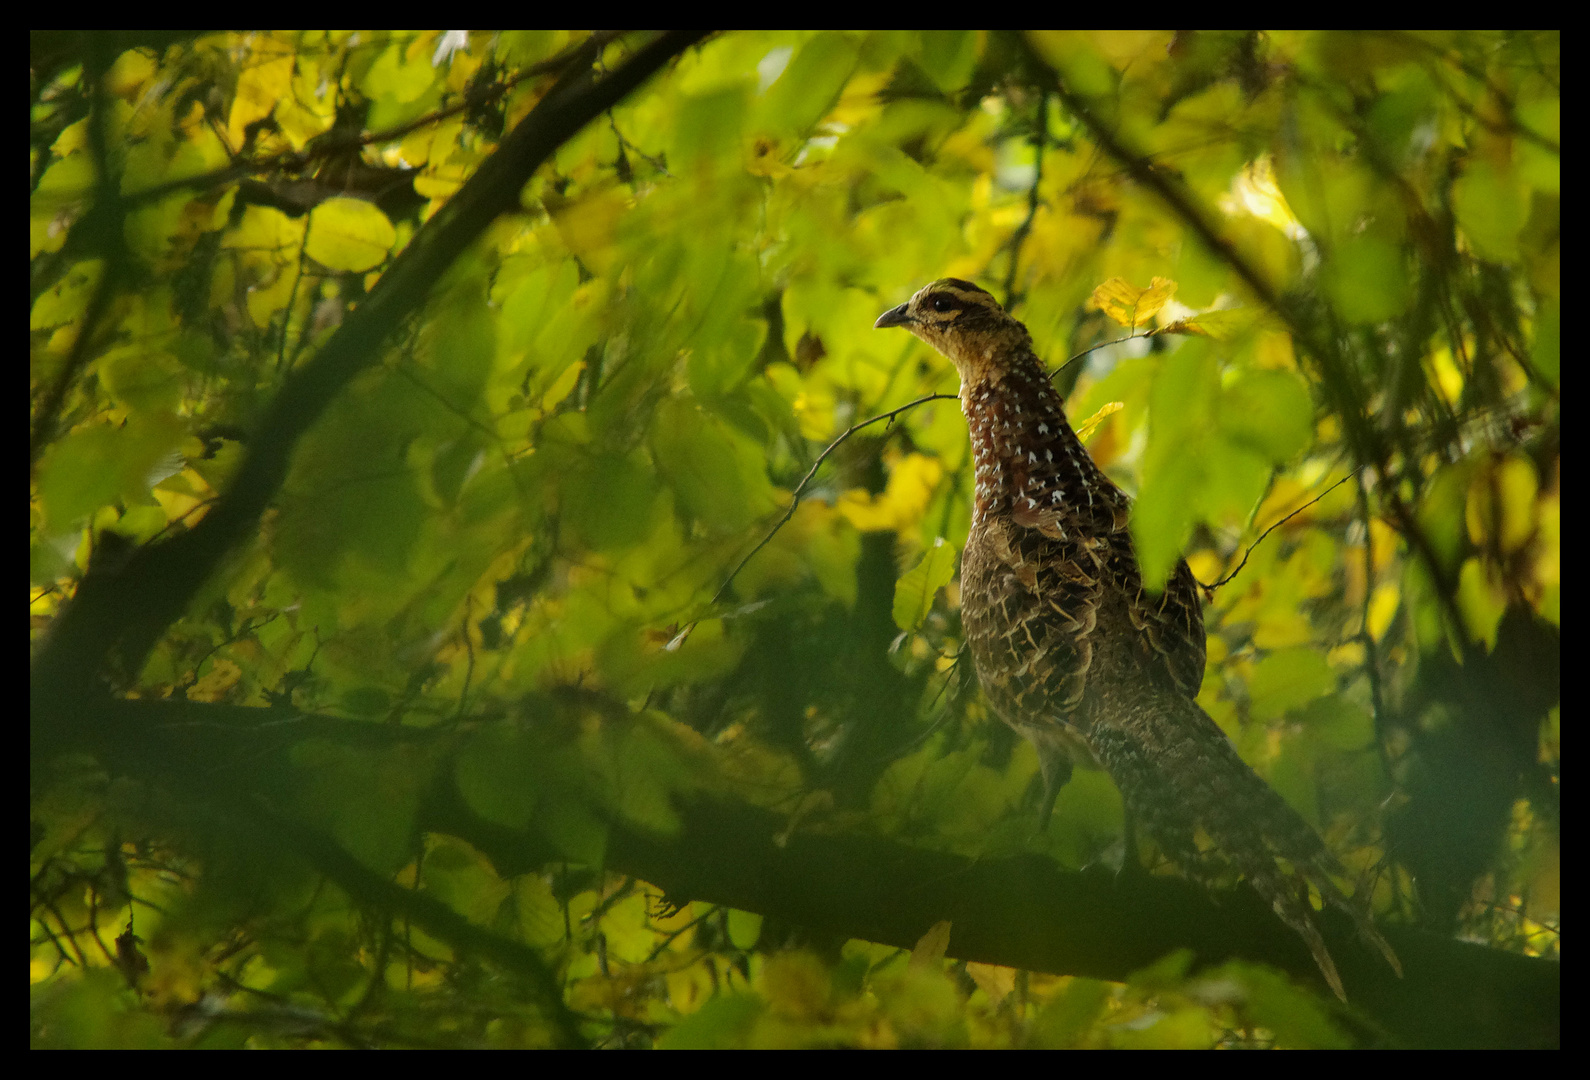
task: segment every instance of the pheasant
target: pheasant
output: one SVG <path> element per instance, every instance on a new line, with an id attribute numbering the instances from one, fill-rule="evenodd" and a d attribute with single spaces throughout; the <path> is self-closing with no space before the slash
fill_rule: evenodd
<path id="1" fill-rule="evenodd" d="M 1343 869 L 1312 828 L 1244 763 L 1227 737 L 1195 700 L 1205 665 L 1205 636 L 1197 584 L 1184 560 L 1177 563 L 1160 596 L 1145 591 L 1129 531 L 1130 499 L 1095 464 L 1073 431 L 1024 325 L 1006 313 L 989 293 L 967 281 L 945 277 L 879 317 L 876 328 L 903 327 L 947 357 L 958 370 L 975 463 L 975 494 L 972 523 L 961 564 L 962 621 L 966 640 L 986 698 L 997 715 L 1036 747 L 1046 785 L 1039 823 L 1046 826 L 1058 790 L 1070 778 L 1073 759 L 1102 766 L 1121 791 L 1129 817 L 1189 876 L 1211 884 L 1233 868 L 1307 944 L 1329 987 L 1345 1001 L 1340 976 L 1313 919 L 1303 882 L 1313 883 L 1327 902 L 1342 908 L 1400 976 L 1400 964 L 1361 906 L 1350 901 L 1332 880 Z M 1200 830 L 1213 845 L 1199 846 Z"/>

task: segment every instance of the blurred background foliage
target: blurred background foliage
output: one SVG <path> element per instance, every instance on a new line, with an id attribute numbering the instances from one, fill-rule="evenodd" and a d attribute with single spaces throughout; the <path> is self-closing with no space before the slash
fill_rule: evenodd
<path id="1" fill-rule="evenodd" d="M 973 487 L 965 428 L 954 400 L 933 399 L 829 447 L 849 426 L 958 386 L 950 365 L 906 335 L 873 331 L 875 316 L 940 275 L 977 280 L 1028 324 L 1102 467 L 1138 498 L 1132 525 L 1151 580 L 1183 552 L 1211 592 L 1204 707 L 1373 890 L 1380 917 L 1539 957 L 1559 949 L 1560 43 L 1557 33 L 899 33 L 727 33 L 705 39 L 564 143 L 381 347 L 300 441 L 268 511 L 145 656 L 77 675 L 126 699 L 220 710 L 286 729 L 265 754 L 234 746 L 200 781 L 163 776 L 92 741 L 32 758 L 31 949 L 35 1045 L 662 1045 L 1067 1046 L 1348 1045 L 1355 1039 L 1309 992 L 1252 963 L 1192 971 L 1182 955 L 1117 983 L 966 962 L 929 936 L 914 949 L 818 938 L 748 911 L 685 901 L 608 866 L 613 827 L 676 835 L 681 801 L 707 793 L 776 812 L 792 831 L 863 832 L 975 858 L 1031 850 L 1071 867 L 1122 860 L 1120 801 L 1102 773 L 1079 772 L 1042 837 L 1033 837 L 1036 758 L 982 707 L 961 648 L 955 571 Z M 36 650 L 83 581 L 196 526 L 225 496 L 268 408 L 571 63 L 617 70 L 645 39 L 616 33 L 34 34 L 30 90 L 30 605 Z M 544 862 L 508 868 L 421 817 L 439 784 L 482 820 L 540 838 Z M 359 872 L 437 904 L 429 925 L 361 894 Z M 447 917 L 522 951 L 472 949 Z"/>

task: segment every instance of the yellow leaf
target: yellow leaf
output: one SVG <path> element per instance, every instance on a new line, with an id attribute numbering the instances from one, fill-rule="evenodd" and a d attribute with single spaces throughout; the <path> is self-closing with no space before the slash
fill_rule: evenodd
<path id="1" fill-rule="evenodd" d="M 1449 407 L 1456 408 L 1460 401 L 1464 383 L 1464 378 L 1454 359 L 1450 347 L 1441 347 L 1432 351 L 1427 361 L 1434 377 L 1434 383 Z"/>
<path id="2" fill-rule="evenodd" d="M 305 251 L 312 259 L 333 270 L 361 272 L 373 269 L 384 262 L 396 240 L 396 232 L 391 222 L 381 210 L 373 204 L 359 199 L 338 197 L 323 201 L 311 212 Z"/>
<path id="3" fill-rule="evenodd" d="M 188 689 L 186 700 L 205 702 L 220 702 L 225 701 L 232 688 L 240 682 L 243 674 L 241 668 L 233 661 L 218 657 L 209 670 Z"/>
<path id="4" fill-rule="evenodd" d="M 1470 557 L 1460 569 L 1457 602 L 1466 622 L 1471 640 L 1483 642 L 1488 650 L 1495 648 L 1499 625 L 1507 603 L 1507 597 L 1497 574 L 1478 557 Z"/>
<path id="5" fill-rule="evenodd" d="M 1528 543 L 1535 531 L 1535 502 L 1539 484 L 1534 468 L 1522 455 L 1516 454 L 1492 463 L 1489 467 L 1477 472 L 1470 486 L 1466 503 L 1466 522 L 1470 538 L 1477 544 L 1495 543 L 1503 553 L 1515 553 Z"/>
<path id="6" fill-rule="evenodd" d="M 999 1006 L 1014 989 L 1016 973 L 1014 968 L 970 961 L 966 966 L 967 973 L 995 1006 Z"/>
<path id="7" fill-rule="evenodd" d="M 1252 326 L 1258 318 L 1254 312 L 1244 307 L 1206 312 L 1186 319 L 1176 320 L 1158 329 L 1157 334 L 1183 334 L 1209 337 L 1219 341 L 1230 341 Z"/>
<path id="8" fill-rule="evenodd" d="M 1290 237 L 1304 235 L 1304 230 L 1289 205 L 1277 182 L 1272 159 L 1266 154 L 1246 166 L 1233 184 L 1232 194 L 1221 203 L 1228 213 L 1243 211 L 1274 226 Z"/>
<path id="9" fill-rule="evenodd" d="M 918 941 L 913 948 L 909 964 L 910 968 L 924 968 L 936 964 L 943 959 L 949 943 L 952 926 L 952 921 L 942 920 L 931 927 Z"/>
<path id="10" fill-rule="evenodd" d="M 1095 288 L 1090 299 L 1090 304 L 1121 325 L 1134 328 L 1145 324 L 1156 315 L 1175 294 L 1178 285 L 1170 279 L 1154 277 L 1149 288 L 1141 289 L 1118 277 L 1109 279 Z"/>
<path id="11" fill-rule="evenodd" d="M 156 73 L 156 63 L 149 54 L 137 49 L 130 49 L 121 54 L 111 66 L 104 76 L 104 86 L 109 92 L 133 101 L 143 87 Z"/>
<path id="12" fill-rule="evenodd" d="M 768 958 L 757 981 L 759 989 L 775 1014 L 793 1020 L 814 1021 L 826 1014 L 832 994 L 831 977 L 826 967 L 818 957 L 801 949 L 778 953 Z"/>
<path id="13" fill-rule="evenodd" d="M 1121 410 L 1124 406 L 1122 402 L 1114 401 L 1104 405 L 1075 428 L 1078 440 L 1086 442 L 1101 423 L 1111 415 Z"/>
<path id="14" fill-rule="evenodd" d="M 847 492 L 836 502 L 836 508 L 859 532 L 892 530 L 904 533 L 915 527 L 921 520 L 942 475 L 942 465 L 938 459 L 913 453 L 892 464 L 888 484 L 884 493 L 874 496 L 860 489 Z"/>
<path id="15" fill-rule="evenodd" d="M 847 81 L 839 100 L 826 118 L 827 122 L 841 124 L 853 127 L 876 116 L 883 108 L 883 99 L 879 96 L 894 76 L 892 70 L 884 68 L 874 72 L 858 72 Z"/>
<path id="16" fill-rule="evenodd" d="M 572 253 L 600 275 L 615 262 L 614 241 L 619 221 L 629 208 L 630 198 L 622 188 L 615 185 L 590 191 L 570 200 L 565 200 L 549 193 L 543 200 L 559 235 Z"/>
<path id="17" fill-rule="evenodd" d="M 1367 627 L 1373 640 L 1378 642 L 1383 638 L 1395 615 L 1400 601 L 1400 588 L 1395 582 L 1388 582 L 1377 586 L 1371 598 L 1368 612 Z"/>
<path id="18" fill-rule="evenodd" d="M 783 179 L 794 174 L 795 170 L 784 161 L 786 150 L 777 140 L 764 136 L 754 140 L 748 153 L 747 170 L 750 174 L 773 179 Z"/>
<path id="19" fill-rule="evenodd" d="M 238 77 L 237 88 L 228 120 L 228 133 L 230 146 L 243 146 L 247 126 L 272 114 L 279 101 L 287 97 L 290 89 L 295 58 L 291 50 L 273 59 L 259 60 L 254 58 L 270 54 L 264 47 L 253 52 Z"/>

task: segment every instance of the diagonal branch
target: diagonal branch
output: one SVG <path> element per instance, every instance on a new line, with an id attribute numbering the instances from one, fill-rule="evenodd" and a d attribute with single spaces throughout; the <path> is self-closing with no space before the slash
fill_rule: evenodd
<path id="1" fill-rule="evenodd" d="M 1466 624 L 1456 604 L 1456 584 L 1410 507 L 1398 493 L 1396 479 L 1388 463 L 1384 441 L 1367 418 L 1363 388 L 1354 385 L 1346 359 L 1333 341 L 1317 332 L 1314 321 L 1305 319 L 1297 304 L 1277 291 L 1256 266 L 1217 230 L 1211 216 L 1182 183 L 1131 147 L 1092 110 L 1091 103 L 1067 87 L 1062 73 L 1050 67 L 1034 54 L 1034 62 L 1048 74 L 1048 86 L 1104 153 L 1119 163 L 1139 184 L 1156 195 L 1216 257 L 1229 266 L 1255 298 L 1280 318 L 1303 352 L 1316 362 L 1329 409 L 1339 418 L 1355 461 L 1373 470 L 1399 533 L 1405 537 L 1432 577 L 1444 611 L 1453 627 L 1463 628 Z"/>
<path id="2" fill-rule="evenodd" d="M 155 641 L 184 610 L 224 557 L 257 528 L 260 517 L 286 477 L 290 456 L 299 439 L 354 377 L 377 361 L 390 334 L 424 303 L 432 285 L 499 215 L 516 209 L 523 184 L 562 144 L 706 34 L 700 31 L 672 31 L 659 35 L 604 78 L 596 75 L 597 38 L 590 46 L 448 204 L 431 219 L 315 357 L 290 377 L 271 405 L 231 487 L 195 529 L 169 542 L 140 549 L 119 573 L 87 576 L 72 604 L 61 614 L 31 672 L 35 694 L 34 735 L 43 735 L 41 718 L 53 708 L 58 720 L 71 714 L 65 704 L 81 696 L 104 671 L 113 651 L 126 671 L 137 671 Z"/>

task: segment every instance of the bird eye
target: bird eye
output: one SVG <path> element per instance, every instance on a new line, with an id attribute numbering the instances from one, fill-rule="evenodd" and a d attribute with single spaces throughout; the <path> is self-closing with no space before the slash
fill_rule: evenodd
<path id="1" fill-rule="evenodd" d="M 955 301 L 951 297 L 941 294 L 931 298 L 930 303 L 933 310 L 941 313 L 950 311 L 956 307 Z"/>

